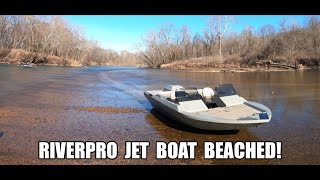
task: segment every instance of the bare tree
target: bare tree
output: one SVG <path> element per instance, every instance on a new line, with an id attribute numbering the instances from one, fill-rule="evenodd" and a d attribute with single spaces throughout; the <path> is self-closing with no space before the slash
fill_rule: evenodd
<path id="1" fill-rule="evenodd" d="M 212 32 L 217 36 L 218 36 L 219 48 L 219 54 L 221 58 L 222 56 L 222 39 L 225 34 L 225 33 L 229 31 L 232 25 L 233 17 L 234 16 L 217 15 L 215 16 L 211 16 L 209 19 L 208 24 Z"/>
<path id="2" fill-rule="evenodd" d="M 120 54 L 110 49 L 103 49 L 96 41 L 85 38 L 83 29 L 65 21 L 62 16 L 13 16 L 0 15 L 0 60 L 9 62 L 12 61 L 32 61 L 40 63 L 52 62 L 48 58 L 58 59 L 56 63 L 68 64 L 69 61 L 88 65 L 92 64 L 121 65 L 121 64 L 132 65 L 144 63 L 154 67 L 158 67 L 163 64 L 190 59 L 216 55 L 214 54 L 225 55 L 225 62 L 232 62 L 246 64 L 250 63 L 255 64 L 255 61 L 262 59 L 271 58 L 275 61 L 286 61 L 289 63 L 294 61 L 305 62 L 317 65 L 320 54 L 320 23 L 319 16 L 306 16 L 306 23 L 303 25 L 293 24 L 284 19 L 279 24 L 281 28 L 277 29 L 272 25 L 268 24 L 263 26 L 256 31 L 251 28 L 247 28 L 240 33 L 226 33 L 230 30 L 233 20 L 233 16 L 210 16 L 208 24 L 210 28 L 201 33 L 196 33 L 192 36 L 187 25 L 177 29 L 173 24 L 168 24 L 164 25 L 157 30 L 149 33 L 143 39 L 141 48 L 138 53 L 124 51 Z M 23 53 L 28 54 L 29 58 L 24 58 Z M 19 53 L 20 58 L 13 53 Z"/>
<path id="3" fill-rule="evenodd" d="M 265 38 L 263 39 L 270 37 L 268 36 L 272 36 L 275 35 L 276 31 L 276 29 L 273 25 L 269 24 L 262 26 L 259 30 L 259 35 L 263 38 Z"/>
<path id="4" fill-rule="evenodd" d="M 288 22 L 286 18 L 283 18 L 283 19 L 279 21 L 279 25 L 281 29 L 281 31 L 285 32 L 287 29 L 287 22 Z"/>
<path id="5" fill-rule="evenodd" d="M 318 55 L 319 50 L 320 46 L 320 20 L 318 16 L 311 16 L 307 21 L 307 26 L 309 30 L 310 34 L 312 47 L 313 51 L 313 53 L 315 56 Z"/>
<path id="6" fill-rule="evenodd" d="M 214 37 L 215 38 L 212 32 L 210 31 L 204 31 L 203 33 L 203 37 L 200 38 L 202 43 L 203 44 L 205 48 L 205 52 L 206 56 L 207 56 L 211 55 L 212 51 L 211 53 L 211 48 L 215 43 Z"/>

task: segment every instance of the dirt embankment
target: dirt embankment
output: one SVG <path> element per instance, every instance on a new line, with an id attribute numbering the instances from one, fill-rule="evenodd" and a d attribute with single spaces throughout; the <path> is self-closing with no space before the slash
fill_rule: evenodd
<path id="1" fill-rule="evenodd" d="M 315 69 L 319 69 L 320 61 L 316 60 L 308 60 L 300 61 L 296 62 L 295 67 L 293 62 L 277 62 L 279 61 L 272 62 L 272 66 L 268 66 L 268 63 L 264 63 L 260 64 L 253 62 L 247 63 L 242 60 L 238 60 L 236 61 L 228 59 L 223 59 L 212 57 L 201 57 L 199 58 L 194 58 L 189 60 L 177 61 L 170 63 L 160 65 L 160 68 L 164 69 L 179 70 L 193 71 L 202 72 L 244 72 L 267 71 L 293 71 L 298 70 Z M 287 66 L 280 66 L 275 64 L 287 64 Z M 308 61 L 313 61 L 311 62 Z"/>
<path id="2" fill-rule="evenodd" d="M 0 52 L 0 61 L 1 63 L 14 64 L 27 63 L 31 63 L 41 65 L 49 65 L 70 66 L 81 66 L 81 62 L 72 59 L 68 59 L 50 55 L 43 55 L 41 54 L 20 49 L 12 49 L 14 50 L 6 49 L 1 49 Z"/>
<path id="3" fill-rule="evenodd" d="M 14 64 L 27 63 L 31 63 L 39 65 L 45 65 L 66 66 L 100 66 L 98 65 L 105 66 L 127 66 L 144 67 L 148 67 L 141 61 L 142 62 L 134 61 L 128 61 L 124 60 L 120 61 L 113 61 L 109 62 L 98 63 L 94 61 L 88 61 L 86 60 L 83 62 L 78 61 L 73 59 L 69 59 L 61 57 L 49 55 L 46 55 L 38 53 L 28 51 L 21 49 L 0 49 L 0 64 Z"/>

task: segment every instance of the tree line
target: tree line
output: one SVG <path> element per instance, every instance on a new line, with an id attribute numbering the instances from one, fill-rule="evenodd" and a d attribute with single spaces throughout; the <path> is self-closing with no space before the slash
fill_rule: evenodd
<path id="1" fill-rule="evenodd" d="M 277 27 L 271 24 L 267 24 L 256 29 L 251 26 L 249 26 L 239 33 L 230 32 L 231 27 L 235 22 L 235 17 L 229 16 L 211 16 L 208 20 L 207 27 L 203 32 L 192 35 L 187 25 L 180 28 L 175 28 L 173 24 L 163 25 L 159 30 L 150 32 L 143 38 L 144 49 L 140 51 L 140 56 L 145 62 L 151 66 L 158 67 L 163 64 L 181 60 L 186 60 L 194 58 L 207 57 L 218 63 L 238 63 L 241 65 L 254 65 L 256 61 L 265 60 L 272 60 L 276 62 L 294 63 L 296 62 L 311 66 L 313 65 L 320 66 L 320 21 L 318 16 L 312 16 L 306 17 L 304 24 L 292 23 L 285 19 L 281 20 Z"/>
<path id="2" fill-rule="evenodd" d="M 85 65 L 95 64 L 100 65 L 140 65 L 144 64 L 154 67 L 160 67 L 160 65 L 185 60 L 201 58 L 211 59 L 213 63 L 222 63 L 239 64 L 243 66 L 247 66 L 254 65 L 257 61 L 269 59 L 278 62 L 294 63 L 296 62 L 311 66 L 314 65 L 319 66 L 320 62 L 320 23 L 319 16 L 307 16 L 303 24 L 292 23 L 284 19 L 278 23 L 278 26 L 267 24 L 261 27 L 255 29 L 250 26 L 238 33 L 230 31 L 232 26 L 236 23 L 234 16 L 210 16 L 207 22 L 207 28 L 200 32 L 192 33 L 187 25 L 177 28 L 172 24 L 166 24 L 155 31 L 148 32 L 143 38 L 140 45 L 135 53 L 124 51 L 119 53 L 113 50 L 101 48 L 98 42 L 94 40 L 89 40 L 85 37 L 83 28 L 73 26 L 67 22 L 60 16 L 17 16 L 0 15 L 0 60 L 7 61 L 16 48 L 36 54 L 33 60 L 37 63 L 45 63 L 50 56 L 62 58 L 67 65 L 70 59 Z"/>
<path id="3" fill-rule="evenodd" d="M 22 16 L 14 15 L 16 16 L 0 15 L 0 54 L 5 61 L 15 49 L 21 49 L 29 52 L 36 53 L 37 61 L 44 64 L 48 56 L 54 56 L 63 58 L 67 63 L 69 59 L 75 60 L 81 64 L 87 64 L 89 65 L 93 63 L 98 65 L 115 64 L 126 64 L 130 65 L 138 63 L 138 56 L 127 51 L 119 53 L 110 49 L 104 49 L 100 47 L 97 41 L 87 39 L 84 35 L 84 29 L 79 27 L 72 26 L 60 16 L 35 16 L 31 15 L 27 16 Z"/>

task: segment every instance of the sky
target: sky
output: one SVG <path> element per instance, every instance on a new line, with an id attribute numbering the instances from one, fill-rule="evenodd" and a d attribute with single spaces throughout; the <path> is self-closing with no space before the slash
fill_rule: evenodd
<path id="1" fill-rule="evenodd" d="M 125 50 L 132 52 L 136 50 L 137 45 L 141 42 L 143 35 L 151 31 L 155 31 L 165 24 L 173 23 L 175 28 L 179 28 L 187 24 L 192 34 L 201 33 L 206 29 L 209 16 L 203 15 L 67 15 L 63 18 L 73 25 L 79 26 L 85 28 L 85 36 L 89 39 L 98 41 L 102 48 L 112 49 L 118 52 Z M 285 18 L 290 24 L 295 23 L 304 24 L 306 16 L 300 15 L 240 15 L 235 17 L 235 20 L 229 32 L 240 32 L 251 25 L 255 30 L 264 25 L 268 24 L 272 24 L 278 27 L 278 23 Z"/>

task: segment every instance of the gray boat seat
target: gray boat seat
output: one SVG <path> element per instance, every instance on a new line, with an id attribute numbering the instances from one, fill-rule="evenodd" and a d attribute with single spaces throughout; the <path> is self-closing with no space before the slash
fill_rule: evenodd
<path id="1" fill-rule="evenodd" d="M 176 97 L 175 95 L 175 91 L 172 91 L 170 95 L 170 99 L 173 101 L 175 101 Z"/>
<path id="2" fill-rule="evenodd" d="M 207 102 L 211 102 L 213 99 L 214 93 L 213 89 L 209 87 L 205 87 L 204 89 L 203 87 L 202 93 L 202 97 L 203 101 Z"/>

